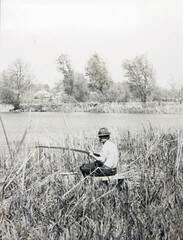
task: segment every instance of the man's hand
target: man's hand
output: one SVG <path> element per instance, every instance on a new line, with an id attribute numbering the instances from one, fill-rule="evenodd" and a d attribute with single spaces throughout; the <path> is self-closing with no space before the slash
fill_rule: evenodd
<path id="1" fill-rule="evenodd" d="M 97 159 L 94 163 L 96 167 L 101 167 L 105 164 L 104 163 L 98 160 Z"/>
<path id="2" fill-rule="evenodd" d="M 89 155 L 90 157 L 94 157 L 94 156 L 93 152 L 89 150 L 88 156 Z"/>

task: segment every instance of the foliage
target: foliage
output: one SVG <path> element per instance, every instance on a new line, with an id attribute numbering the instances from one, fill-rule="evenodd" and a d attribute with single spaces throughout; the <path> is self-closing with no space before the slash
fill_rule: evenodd
<path id="1" fill-rule="evenodd" d="M 135 97 L 139 98 L 142 102 L 146 102 L 149 97 L 154 89 L 155 85 L 155 73 L 153 67 L 149 63 L 146 56 L 144 55 L 143 55 L 135 57 L 133 60 L 125 60 L 122 66 L 126 72 L 125 77 L 129 80 L 127 80 L 131 91 L 132 91 Z"/>
<path id="2" fill-rule="evenodd" d="M 74 95 L 73 94 L 74 84 L 74 72 L 72 68 L 71 63 L 67 55 L 65 54 L 61 54 L 57 60 L 57 67 L 58 71 L 62 73 L 63 74 L 63 78 L 62 82 L 63 84 L 63 88 L 64 92 L 70 96 Z"/>
<path id="3" fill-rule="evenodd" d="M 75 72 L 77 73 L 74 73 L 74 84 L 73 97 L 79 102 L 83 102 L 87 101 L 89 96 L 87 95 L 89 95 L 88 88 L 88 84 L 86 80 L 86 79 L 83 74 L 79 73 Z"/>
<path id="4" fill-rule="evenodd" d="M 64 93 L 68 95 L 68 96 L 76 99 L 76 101 L 83 102 L 88 100 L 88 89 L 87 82 L 83 74 L 75 72 L 74 71 L 72 68 L 70 60 L 69 60 L 67 55 L 65 55 L 61 54 L 57 61 L 58 65 L 58 71 L 62 72 L 64 78 L 60 81 L 55 84 L 57 85 L 55 89 L 56 91 L 64 94 Z"/>
<path id="5" fill-rule="evenodd" d="M 29 69 L 29 66 L 24 63 L 19 59 L 18 59 L 12 63 L 8 68 L 7 70 L 2 73 L 0 96 L 2 103 L 7 104 L 11 104 L 13 105 L 15 109 L 19 109 L 22 97 L 30 85 L 33 77 Z"/>
<path id="6" fill-rule="evenodd" d="M 172 78 L 169 83 L 170 85 L 170 92 L 171 98 L 178 102 L 182 102 L 183 96 L 183 85 L 181 81 L 176 81 Z"/>
<path id="7" fill-rule="evenodd" d="M 92 92 L 96 92 L 99 91 L 103 94 L 105 94 L 107 90 L 110 86 L 112 84 L 112 80 L 106 67 L 106 64 L 104 60 L 100 58 L 96 52 L 90 57 L 90 58 L 87 63 L 87 65 L 85 69 L 86 73 L 86 75 L 89 79 L 89 88 Z"/>
<path id="8" fill-rule="evenodd" d="M 128 100 L 132 98 L 130 91 L 129 92 L 129 88 L 128 85 L 125 83 L 115 83 L 111 84 L 111 85 L 107 91 L 106 96 L 106 100 L 109 102 L 125 102 L 130 101 Z"/>

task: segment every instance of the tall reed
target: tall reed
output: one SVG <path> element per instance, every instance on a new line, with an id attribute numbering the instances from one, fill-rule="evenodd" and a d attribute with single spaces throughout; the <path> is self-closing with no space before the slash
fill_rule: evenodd
<path id="1" fill-rule="evenodd" d="M 119 151 L 119 162 L 118 171 L 124 174 L 125 178 L 123 183 L 119 188 L 115 182 L 108 184 L 96 182 L 93 178 L 88 177 L 84 179 L 79 171 L 79 166 L 84 162 L 91 161 L 87 155 L 60 150 L 42 149 L 35 149 L 27 145 L 26 140 L 22 142 L 18 152 L 11 150 L 14 161 L 10 165 L 7 161 L 8 152 L 3 152 L 0 157 L 1 190 L 0 207 L 0 239 L 106 239 L 173 239 L 181 239 L 183 235 L 183 222 L 182 218 L 183 212 L 183 190 L 182 181 L 183 177 L 179 167 L 182 156 L 182 132 L 177 132 L 156 130 L 149 126 L 143 133 L 133 134 L 129 132 L 123 132 L 119 129 L 112 129 L 116 136 L 112 139 L 117 143 Z M 94 149 L 97 143 L 95 138 L 89 138 L 83 135 L 77 136 L 72 136 L 73 147 L 84 149 Z M 63 176 L 62 172 L 79 172 L 71 177 Z M 69 136 L 65 136 L 66 144 Z"/>

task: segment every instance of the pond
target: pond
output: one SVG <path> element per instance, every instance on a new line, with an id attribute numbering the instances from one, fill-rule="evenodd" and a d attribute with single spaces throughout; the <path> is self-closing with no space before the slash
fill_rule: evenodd
<path id="1" fill-rule="evenodd" d="M 34 142 L 34 141 L 42 143 L 54 143 L 61 140 L 64 136 L 64 135 L 69 133 L 73 136 L 81 136 L 85 135 L 92 136 L 96 136 L 98 131 L 100 127 L 108 127 L 112 134 L 116 131 L 123 131 L 138 132 L 143 131 L 144 128 L 149 128 L 150 124 L 155 130 L 157 129 L 168 130 L 169 128 L 173 130 L 183 128 L 183 114 L 119 114 L 111 113 L 113 114 L 99 113 L 72 113 L 50 112 L 42 112 L 24 113 L 26 112 L 18 113 L 5 112 L 0 114 L 2 120 L 10 143 L 20 141 L 27 127 L 30 126 L 29 130 L 29 134 L 27 136 L 28 141 Z M 2 126 L 0 123 L 0 142 L 1 146 L 6 144 L 6 141 Z"/>

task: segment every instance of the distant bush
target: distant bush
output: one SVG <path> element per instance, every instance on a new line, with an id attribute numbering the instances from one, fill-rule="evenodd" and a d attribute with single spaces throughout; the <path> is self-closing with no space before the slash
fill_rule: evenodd
<path id="1" fill-rule="evenodd" d="M 83 103 L 75 101 L 76 102 L 65 101 L 65 102 L 57 104 L 52 103 L 38 104 L 32 104 L 31 108 L 34 113 L 34 111 L 59 112 L 84 112 L 105 113 L 131 113 L 156 114 L 164 114 L 183 113 L 183 104 L 171 103 L 164 103 L 160 104 L 157 102 L 150 102 L 146 103 L 136 102 L 127 102 L 121 103 L 111 102 L 113 103 L 103 102 L 104 103 L 94 101 L 92 102 L 87 102 Z M 22 111 L 29 111 L 30 107 L 30 105 L 24 105 L 22 103 L 21 107 Z"/>

